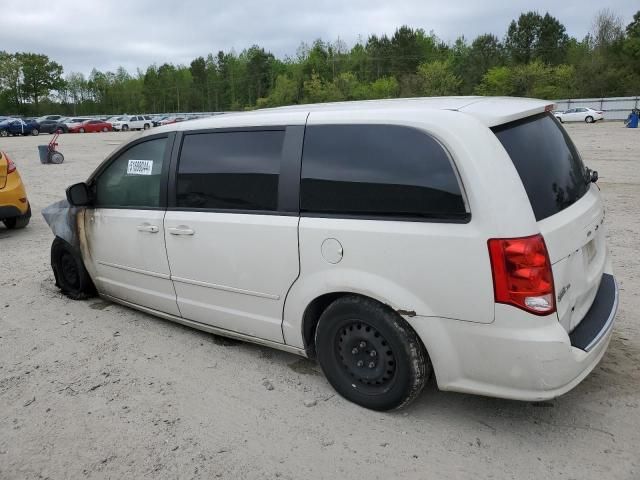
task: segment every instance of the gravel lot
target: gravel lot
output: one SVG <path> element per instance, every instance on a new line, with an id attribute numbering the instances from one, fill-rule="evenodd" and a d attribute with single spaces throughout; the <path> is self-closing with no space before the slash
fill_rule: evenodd
<path id="1" fill-rule="evenodd" d="M 437 391 L 433 380 L 413 406 L 396 413 L 374 413 L 347 402 L 336 395 L 313 362 L 258 346 L 234 342 L 183 327 L 97 298 L 80 302 L 69 301 L 56 290 L 49 264 L 49 247 L 53 237 L 40 214 L 42 208 L 63 197 L 65 186 L 84 179 L 106 155 L 133 133 L 63 135 L 58 141 L 67 161 L 61 165 L 40 165 L 35 145 L 49 142 L 49 136 L 1 139 L 0 146 L 17 164 L 27 186 L 34 213 L 32 223 L 24 231 L 10 232 L 0 226 L 0 479 L 63 478 L 306 478 L 391 478 L 640 479 L 640 334 L 637 313 L 640 309 L 640 132 L 614 123 L 566 126 L 588 165 L 600 172 L 600 184 L 606 202 L 609 243 L 621 292 L 619 314 L 609 350 L 594 372 L 571 392 L 551 402 L 532 404 Z"/>

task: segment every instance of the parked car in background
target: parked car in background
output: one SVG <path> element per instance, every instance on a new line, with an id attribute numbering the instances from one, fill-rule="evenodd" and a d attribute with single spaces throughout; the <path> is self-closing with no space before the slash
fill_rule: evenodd
<path id="1" fill-rule="evenodd" d="M 112 124 L 125 118 L 124 116 L 113 116 L 106 118 L 105 121 Z"/>
<path id="2" fill-rule="evenodd" d="M 599 120 L 604 120 L 604 115 L 602 111 L 597 111 L 590 108 L 580 108 L 575 108 L 569 109 L 563 112 L 554 112 L 554 116 L 561 122 L 580 122 L 593 123 Z"/>
<path id="3" fill-rule="evenodd" d="M 0 219 L 8 229 L 24 228 L 29 223 L 31 216 L 31 208 L 26 193 L 24 185 L 14 162 L 4 153 L 0 150 Z"/>
<path id="4" fill-rule="evenodd" d="M 101 120 L 87 120 L 81 123 L 74 123 L 69 129 L 69 133 L 76 133 L 105 132 L 112 131 L 112 124 Z"/>
<path id="5" fill-rule="evenodd" d="M 183 116 L 169 116 L 167 117 L 161 121 L 159 123 L 160 126 L 165 125 L 167 125 L 184 121 L 187 118 Z"/>
<path id="6" fill-rule="evenodd" d="M 0 123 L 0 136 L 6 137 L 12 135 L 32 135 L 37 136 L 40 131 L 40 124 L 34 120 L 26 120 L 15 118 L 9 118 Z"/>
<path id="7" fill-rule="evenodd" d="M 64 122 L 63 123 L 64 117 L 60 120 L 44 120 L 40 121 L 40 133 L 52 133 L 56 132 L 61 133 L 68 133 L 68 128 Z"/>
<path id="8" fill-rule="evenodd" d="M 82 123 L 88 120 L 91 120 L 91 118 L 85 117 L 70 117 L 64 122 L 67 127 L 71 128 L 74 124 L 81 123 Z"/>
<path id="9" fill-rule="evenodd" d="M 57 284 L 70 298 L 84 298 L 97 290 L 103 297 L 186 325 L 316 358 L 330 383 L 345 398 L 376 411 L 406 406 L 420 393 L 432 371 L 440 389 L 530 401 L 550 400 L 572 389 L 598 365 L 610 341 L 619 297 L 607 245 L 604 207 L 595 173 L 585 166 L 569 135 L 553 116 L 547 101 L 516 98 L 439 97 L 293 106 L 214 117 L 161 127 L 132 139 L 108 157 L 86 181 L 67 188 L 68 203 L 85 211 L 68 222 L 84 233 L 75 246 L 56 236 L 50 257 Z"/>
<path id="10" fill-rule="evenodd" d="M 36 119 L 39 123 L 43 123 L 45 121 L 59 121 L 64 117 L 60 115 L 47 115 L 45 116 L 41 116 Z"/>
<path id="11" fill-rule="evenodd" d="M 166 115 L 160 115 L 152 118 L 152 123 L 154 127 L 160 126 L 162 121 L 168 118 L 170 116 Z"/>
<path id="12" fill-rule="evenodd" d="M 140 130 L 146 130 L 151 128 L 152 124 L 151 120 L 147 120 L 144 116 L 133 115 L 135 116 L 126 116 L 119 120 L 112 123 L 113 129 L 117 131 Z"/>

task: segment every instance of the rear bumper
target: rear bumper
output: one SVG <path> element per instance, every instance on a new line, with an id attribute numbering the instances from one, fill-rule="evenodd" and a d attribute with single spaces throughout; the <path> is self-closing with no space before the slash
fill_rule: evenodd
<path id="1" fill-rule="evenodd" d="M 12 173 L 7 176 L 7 181 L 4 188 L 0 189 L 0 219 L 11 218 L 25 214 L 28 210 L 29 204 L 23 183 L 17 173 Z M 24 198 L 24 201 L 19 200 Z"/>
<path id="2" fill-rule="evenodd" d="M 600 285 L 593 303 L 589 310 L 578 326 L 569 334 L 570 341 L 572 346 L 588 352 L 597 346 L 601 338 L 605 336 L 612 329 L 618 304 L 618 290 L 615 279 L 612 275 L 604 273 Z"/>
<path id="3" fill-rule="evenodd" d="M 496 318 L 493 324 L 483 324 L 431 317 L 406 317 L 423 341 L 429 353 L 440 389 L 529 401 L 537 401 L 554 398 L 567 392 L 580 383 L 598 364 L 605 352 L 609 343 L 617 307 L 617 288 L 613 276 L 604 274 L 602 284 L 592 308 L 583 321 L 587 322 L 580 332 L 577 328 L 569 335 L 559 322 L 556 315 L 536 317 L 506 305 L 496 304 Z"/>

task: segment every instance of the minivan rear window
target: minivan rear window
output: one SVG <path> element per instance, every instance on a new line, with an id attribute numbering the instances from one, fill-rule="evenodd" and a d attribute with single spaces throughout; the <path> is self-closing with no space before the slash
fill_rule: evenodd
<path id="1" fill-rule="evenodd" d="M 550 217 L 568 207 L 580 199 L 587 191 L 589 186 L 584 165 L 574 145 L 569 136 L 550 113 L 544 113 L 495 127 L 492 130 L 507 151 L 520 177 L 527 194 L 537 221 Z"/>

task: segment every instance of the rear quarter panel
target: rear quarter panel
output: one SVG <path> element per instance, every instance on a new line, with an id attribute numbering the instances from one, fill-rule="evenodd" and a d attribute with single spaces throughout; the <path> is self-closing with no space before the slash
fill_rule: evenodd
<path id="1" fill-rule="evenodd" d="M 291 288 L 285 305 L 283 330 L 287 344 L 302 347 L 302 320 L 305 309 L 312 300 L 325 293 L 350 292 L 366 295 L 400 310 L 424 317 L 440 317 L 472 322 L 492 323 L 495 309 L 492 277 L 487 245 L 488 238 L 526 236 L 537 232 L 537 226 L 523 186 L 508 155 L 490 129 L 471 116 L 457 112 L 402 109 L 397 111 L 387 109 L 383 111 L 347 112 L 311 112 L 308 124 L 346 123 L 406 125 L 423 130 L 437 139 L 449 152 L 459 173 L 471 212 L 471 220 L 466 224 L 343 219 L 335 218 L 301 217 L 299 230 L 301 275 Z M 343 246 L 343 260 L 332 265 L 324 259 L 321 252 L 322 241 L 335 237 Z"/>

